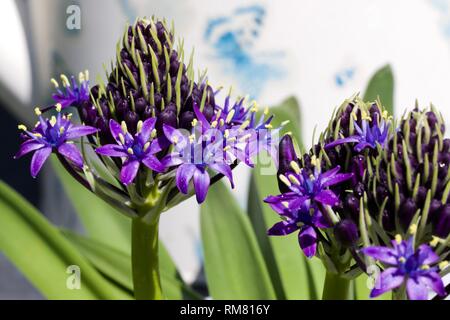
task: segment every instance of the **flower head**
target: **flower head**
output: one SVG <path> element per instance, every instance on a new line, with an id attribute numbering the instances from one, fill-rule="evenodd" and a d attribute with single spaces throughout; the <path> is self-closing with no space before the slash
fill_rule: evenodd
<path id="1" fill-rule="evenodd" d="M 327 206 L 333 207 L 339 204 L 339 197 L 329 188 L 351 178 L 352 174 L 339 174 L 340 166 L 321 174 L 319 167 L 315 167 L 314 171 L 309 173 L 307 169 L 301 169 L 296 161 L 291 161 L 291 170 L 278 178 L 286 185 L 289 191 L 276 196 L 270 196 L 264 199 L 285 221 L 280 222 L 276 224 L 268 231 L 269 235 L 282 235 L 290 233 L 300 228 L 299 239 L 300 245 L 306 256 L 310 257 L 314 255 L 316 251 L 316 232 L 313 228 L 324 228 L 331 227 L 332 223 L 325 217 L 324 207 Z"/>
<path id="2" fill-rule="evenodd" d="M 130 184 L 135 178 L 139 170 L 140 164 L 143 164 L 151 170 L 158 172 L 164 171 L 164 167 L 155 155 L 155 154 L 161 150 L 157 139 L 154 139 L 156 136 L 155 124 L 156 118 L 150 118 L 142 122 L 138 122 L 135 135 L 130 134 L 124 121 L 121 126 L 115 120 L 110 120 L 110 126 L 111 133 L 117 144 L 110 144 L 104 145 L 96 149 L 96 152 L 102 155 L 114 157 L 120 157 L 125 160 L 122 166 L 120 177 L 121 182 L 126 185 Z"/>
<path id="3" fill-rule="evenodd" d="M 22 144 L 15 158 L 19 158 L 26 154 L 34 151 L 31 163 L 31 176 L 36 177 L 46 160 L 52 152 L 59 154 L 68 160 L 74 165 L 80 169 L 83 165 L 83 159 L 81 153 L 75 145 L 72 140 L 96 133 L 97 129 L 89 126 L 77 125 L 73 125 L 69 115 L 61 115 L 61 105 L 57 105 L 57 115 L 45 120 L 38 109 L 35 110 L 39 117 L 39 121 L 33 129 L 29 130 L 23 125 L 19 125 L 19 129 L 23 130 L 23 136 L 25 140 Z"/>
<path id="4" fill-rule="evenodd" d="M 56 93 L 51 96 L 55 102 L 60 104 L 63 109 L 70 106 L 81 107 L 84 103 L 90 101 L 89 75 L 88 71 L 83 72 L 85 73 L 80 73 L 79 76 L 78 83 L 73 75 L 72 77 L 71 75 L 70 80 L 65 75 L 61 75 L 62 87 L 60 87 L 58 82 L 54 79 L 52 79 L 52 83 L 55 85 Z"/>
<path id="5" fill-rule="evenodd" d="M 402 285 L 406 285 L 406 291 L 409 299 L 414 300 L 426 300 L 430 289 L 442 297 L 446 294 L 443 282 L 439 274 L 439 269 L 436 265 L 440 260 L 438 255 L 433 251 L 431 247 L 425 244 L 420 245 L 416 250 L 414 247 L 414 237 L 408 239 L 403 241 L 399 235 L 392 242 L 392 247 L 376 246 L 371 246 L 360 250 L 366 255 L 380 261 L 386 265 L 386 269 L 382 272 L 376 280 L 375 287 L 371 292 L 370 296 L 375 297 L 392 290 L 400 288 Z"/>

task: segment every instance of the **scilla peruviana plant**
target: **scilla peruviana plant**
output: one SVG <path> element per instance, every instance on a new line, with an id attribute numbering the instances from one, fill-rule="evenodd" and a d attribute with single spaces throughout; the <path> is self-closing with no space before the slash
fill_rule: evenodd
<path id="1" fill-rule="evenodd" d="M 116 57 L 111 66 L 106 84 L 100 80 L 91 88 L 87 73 L 81 73 L 77 83 L 74 77 L 61 76 L 61 83 L 51 80 L 56 87 L 55 106 L 36 110 L 40 120 L 34 129 L 29 130 L 20 124 L 24 140 L 17 157 L 34 152 L 32 163 L 32 175 L 36 176 L 48 156 L 55 152 L 69 173 L 86 188 L 132 219 L 132 267 L 134 291 L 136 299 L 164 299 L 161 288 L 158 255 L 158 226 L 161 213 L 194 195 L 200 204 L 205 200 L 209 186 L 225 176 L 233 186 L 232 170 L 240 161 L 252 167 L 251 158 L 261 150 L 268 150 L 275 155 L 277 129 L 271 130 L 272 117 L 266 113 L 256 117 L 257 105 L 240 98 L 233 104 L 228 94 L 223 104 L 217 104 L 215 97 L 217 92 L 208 83 L 204 73 L 195 81 L 192 55 L 187 66 L 183 63 L 184 53 L 182 43 L 175 49 L 173 28 L 169 29 L 165 22 L 153 19 L 138 19 L 134 25 L 128 26 L 118 44 Z M 58 114 L 46 119 L 42 112 Z M 76 125 L 74 119 L 79 119 L 83 125 Z M 72 143 L 80 138 L 79 144 Z"/>

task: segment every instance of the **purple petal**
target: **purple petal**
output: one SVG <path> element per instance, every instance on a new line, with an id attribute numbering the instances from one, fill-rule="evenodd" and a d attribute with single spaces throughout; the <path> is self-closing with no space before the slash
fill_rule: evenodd
<path id="1" fill-rule="evenodd" d="M 264 202 L 268 203 L 274 211 L 280 214 L 289 216 L 293 211 L 299 210 L 308 199 L 308 196 L 301 197 L 296 194 L 292 192 L 291 192 L 277 196 L 269 196 L 264 199 Z"/>
<path id="2" fill-rule="evenodd" d="M 378 296 L 386 292 L 401 286 L 404 280 L 404 276 L 398 273 L 398 268 L 388 268 L 379 275 L 375 282 L 375 286 L 370 293 L 370 297 L 373 298 Z"/>
<path id="3" fill-rule="evenodd" d="M 324 183 L 322 179 L 322 186 L 325 187 L 331 186 L 342 182 L 350 179 L 353 177 L 353 173 L 347 173 L 345 174 L 338 174 L 334 175 L 334 177 L 327 179 Z"/>
<path id="4" fill-rule="evenodd" d="M 143 122 L 142 128 L 140 134 L 140 135 L 144 142 L 147 142 L 149 139 L 154 128 L 155 128 L 156 118 L 149 118 Z"/>
<path id="5" fill-rule="evenodd" d="M 334 177 L 339 171 L 340 170 L 340 166 L 339 165 L 334 168 L 327 171 L 321 174 L 320 175 L 320 179 L 322 183 L 322 185 L 328 182 L 329 179 Z"/>
<path id="6" fill-rule="evenodd" d="M 219 173 L 227 177 L 231 184 L 231 187 L 234 188 L 234 184 L 232 175 L 232 171 L 229 165 L 216 163 L 218 164 L 213 164 L 209 165 L 210 168 Z"/>
<path id="7" fill-rule="evenodd" d="M 121 170 L 120 177 L 121 182 L 126 185 L 129 185 L 135 178 L 137 174 L 140 165 L 139 161 L 134 160 L 134 161 L 125 162 Z"/>
<path id="8" fill-rule="evenodd" d="M 45 147 L 36 151 L 33 156 L 31 162 L 31 174 L 33 178 L 35 178 L 41 169 L 44 163 L 50 155 L 52 152 L 52 148 L 50 147 Z"/>
<path id="9" fill-rule="evenodd" d="M 90 135 L 96 133 L 98 130 L 96 128 L 88 126 L 75 126 L 71 127 L 67 130 L 66 137 L 67 140 L 79 138 L 83 136 Z"/>
<path id="10" fill-rule="evenodd" d="M 15 156 L 14 157 L 15 159 L 19 158 L 28 153 L 39 149 L 45 147 L 45 145 L 36 141 L 32 140 L 28 140 L 21 145 L 19 150 Z"/>
<path id="11" fill-rule="evenodd" d="M 149 148 L 149 151 L 147 151 L 151 154 L 154 154 L 162 150 L 160 143 L 158 140 L 159 139 L 156 139 L 152 141 Z"/>
<path id="12" fill-rule="evenodd" d="M 418 281 L 424 284 L 429 288 L 430 288 L 440 296 L 446 296 L 446 292 L 442 278 L 441 278 L 437 272 L 429 272 L 422 276 L 419 276 Z"/>
<path id="13" fill-rule="evenodd" d="M 320 210 L 315 210 L 315 211 L 312 217 L 312 222 L 314 225 L 315 226 L 319 228 L 329 228 L 332 226 L 330 222 L 328 220 L 323 214 Z"/>
<path id="14" fill-rule="evenodd" d="M 164 167 L 167 168 L 180 165 L 184 163 L 184 160 L 177 154 L 170 154 L 166 156 L 161 161 Z"/>
<path id="15" fill-rule="evenodd" d="M 287 235 L 299 229 L 299 227 L 294 223 L 286 221 L 280 221 L 272 226 L 267 232 L 268 235 L 273 236 L 282 236 Z"/>
<path id="16" fill-rule="evenodd" d="M 203 129 L 205 129 L 205 130 L 210 128 L 210 125 L 208 121 L 200 110 L 197 106 L 198 105 L 194 104 L 193 108 L 198 121 L 200 122 Z"/>
<path id="17" fill-rule="evenodd" d="M 359 142 L 359 140 L 360 140 L 358 136 L 353 136 L 349 137 L 336 140 L 330 143 L 325 146 L 325 149 L 328 149 L 336 146 L 339 145 L 347 143 Z"/>
<path id="18" fill-rule="evenodd" d="M 413 278 L 408 278 L 406 286 L 408 298 L 411 300 L 427 300 L 428 298 L 428 290 L 426 284 Z"/>
<path id="19" fill-rule="evenodd" d="M 420 259 L 422 264 L 426 264 L 428 265 L 433 264 L 439 261 L 439 256 L 435 253 L 431 247 L 425 244 L 421 244 L 418 249 L 418 253 L 419 259 Z"/>
<path id="20" fill-rule="evenodd" d="M 182 193 L 186 194 L 188 193 L 189 183 L 193 176 L 196 169 L 196 166 L 192 164 L 183 164 L 177 169 L 176 176 L 176 183 L 178 188 Z"/>
<path id="21" fill-rule="evenodd" d="M 163 125 L 163 130 L 166 137 L 171 143 L 175 144 L 178 150 L 182 150 L 187 144 L 187 137 L 186 137 L 178 130 L 168 125 Z"/>
<path id="22" fill-rule="evenodd" d="M 120 139 L 119 138 L 119 134 L 123 134 L 122 128 L 121 128 L 120 124 L 115 121 L 116 120 L 111 119 L 109 123 L 110 131 L 114 139 L 119 143 L 121 143 Z"/>
<path id="23" fill-rule="evenodd" d="M 69 160 L 78 167 L 81 168 L 83 167 L 83 162 L 84 164 L 83 158 L 80 152 L 74 143 L 64 143 L 58 147 L 58 153 L 62 155 Z"/>
<path id="24" fill-rule="evenodd" d="M 208 190 L 210 183 L 210 179 L 209 174 L 205 171 L 207 170 L 200 170 L 196 169 L 194 173 L 194 187 L 196 194 L 197 201 L 199 204 L 203 202 L 205 200 Z"/>
<path id="25" fill-rule="evenodd" d="M 164 165 L 154 156 L 150 155 L 149 155 L 144 159 L 143 158 L 142 163 L 149 168 L 154 171 L 159 172 L 163 172 L 165 169 Z"/>
<path id="26" fill-rule="evenodd" d="M 123 150 L 123 148 L 117 145 L 113 144 L 109 144 L 98 148 L 95 151 L 100 154 L 113 157 L 125 157 L 129 155 Z"/>
<path id="27" fill-rule="evenodd" d="M 313 227 L 309 226 L 303 226 L 300 231 L 299 234 L 298 239 L 300 246 L 302 249 L 306 257 L 310 258 L 314 256 L 316 252 L 317 248 L 317 237 L 316 232 Z"/>
<path id="28" fill-rule="evenodd" d="M 339 204 L 339 198 L 330 190 L 322 190 L 321 192 L 317 194 L 314 198 L 314 200 L 330 206 L 335 206 Z"/>
<path id="29" fill-rule="evenodd" d="M 360 251 L 364 254 L 382 262 L 392 265 L 396 265 L 397 264 L 397 260 L 395 252 L 395 250 L 391 248 L 378 246 L 370 246 L 365 248 L 364 248 Z"/>

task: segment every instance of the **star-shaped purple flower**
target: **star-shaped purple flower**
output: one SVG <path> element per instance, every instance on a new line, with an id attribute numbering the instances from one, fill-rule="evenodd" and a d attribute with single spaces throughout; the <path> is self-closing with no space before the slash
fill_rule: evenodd
<path id="1" fill-rule="evenodd" d="M 181 193 L 188 194 L 190 180 L 193 180 L 193 185 L 198 203 L 204 202 L 210 185 L 210 177 L 207 169 L 210 169 L 228 178 L 233 188 L 234 186 L 231 167 L 226 161 L 225 157 L 226 151 L 223 146 L 223 140 L 212 141 L 211 136 L 208 136 L 208 132 L 202 135 L 203 130 L 197 130 L 201 126 L 193 126 L 192 135 L 188 136 L 184 135 L 183 132 L 167 125 L 163 125 L 163 130 L 166 137 L 174 146 L 174 151 L 163 159 L 163 164 L 167 167 L 172 167 L 176 166 L 176 184 Z"/>
<path id="2" fill-rule="evenodd" d="M 25 140 L 22 144 L 15 158 L 19 158 L 26 154 L 35 151 L 31 163 L 31 176 L 36 177 L 45 162 L 51 153 L 54 152 L 64 157 L 77 167 L 82 169 L 83 165 L 83 158 L 79 150 L 71 140 L 84 136 L 96 133 L 98 129 L 88 126 L 80 125 L 74 126 L 67 115 L 61 115 L 61 106 L 57 105 L 58 114 L 48 119 L 44 119 L 37 108 L 36 112 L 39 116 L 39 121 L 33 130 L 29 130 L 23 125 L 19 125 L 19 129 L 23 130 Z"/>
<path id="3" fill-rule="evenodd" d="M 365 148 L 375 149 L 377 146 L 377 144 L 384 146 L 388 140 L 389 126 L 384 120 L 374 121 L 362 120 L 362 128 L 358 126 L 356 120 L 354 123 L 356 134 L 348 137 L 336 140 L 326 145 L 325 148 L 328 149 L 342 144 L 349 143 L 356 143 L 353 149 L 357 152 L 361 152 Z"/>
<path id="4" fill-rule="evenodd" d="M 317 247 L 317 234 L 314 228 L 327 228 L 332 226 L 321 211 L 322 205 L 335 206 L 339 203 L 339 198 L 329 187 L 350 179 L 353 174 L 339 174 L 340 166 L 326 172 L 322 173 L 316 168 L 313 174 L 308 175 L 306 170 L 301 170 L 296 162 L 291 162 L 294 172 L 289 171 L 284 175 L 280 175 L 280 179 L 286 184 L 290 191 L 276 196 L 270 196 L 264 199 L 284 220 L 275 224 L 268 232 L 269 235 L 286 235 L 300 229 L 299 236 L 299 244 L 306 256 L 309 258 L 315 255 Z"/>
<path id="5" fill-rule="evenodd" d="M 52 81 L 56 89 L 56 93 L 52 95 L 52 98 L 64 108 L 71 106 L 77 107 L 82 105 L 82 103 L 90 99 L 90 92 L 88 76 L 87 70 L 85 73 L 80 73 L 79 82 L 77 82 L 74 76 L 70 76 L 70 80 L 64 75 L 61 76 L 63 88 L 60 88 L 58 83 L 54 78 Z"/>
<path id="6" fill-rule="evenodd" d="M 426 300 L 430 289 L 441 296 L 445 296 L 446 294 L 443 282 L 438 272 L 438 266 L 432 266 L 439 261 L 439 256 L 433 251 L 431 247 L 425 244 L 420 245 L 416 251 L 414 248 L 414 241 L 412 237 L 405 241 L 398 236 L 397 239 L 392 241 L 392 248 L 380 246 L 373 246 L 365 248 L 361 250 L 364 254 L 382 262 L 389 266 L 379 276 L 375 282 L 375 287 L 371 292 L 370 297 L 376 297 L 386 292 L 400 287 L 405 284 L 408 297 L 411 300 Z"/>
<path id="7" fill-rule="evenodd" d="M 165 168 L 155 155 L 161 148 L 156 138 L 156 132 L 155 128 L 156 118 L 149 118 L 143 122 L 139 120 L 137 127 L 137 132 L 134 136 L 128 132 L 125 122 L 122 122 L 122 125 L 111 119 L 109 125 L 111 133 L 117 144 L 110 144 L 102 146 L 96 149 L 96 152 L 103 155 L 114 157 L 122 157 L 124 160 L 120 175 L 120 180 L 123 184 L 128 185 L 133 182 L 138 172 L 141 163 L 152 170 L 158 172 L 162 172 Z"/>

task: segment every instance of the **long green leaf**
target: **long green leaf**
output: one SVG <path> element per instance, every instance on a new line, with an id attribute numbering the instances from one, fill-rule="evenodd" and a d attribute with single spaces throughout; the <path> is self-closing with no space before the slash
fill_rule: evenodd
<path id="1" fill-rule="evenodd" d="M 265 258 L 277 296 L 281 299 L 318 299 L 320 295 L 325 273 L 321 262 L 315 258 L 310 260 L 306 259 L 299 248 L 297 236 L 293 235 L 282 237 L 267 237 L 267 230 L 275 223 L 279 221 L 278 215 L 269 208 L 263 201 L 266 196 L 278 194 L 275 164 L 265 165 L 270 163 L 269 158 L 262 155 L 253 171 L 249 189 L 248 206 L 248 212 L 260 246 Z M 278 106 L 269 109 L 275 116 L 276 122 L 273 127 L 286 120 L 290 120 L 289 125 L 284 128 L 284 132 L 291 131 L 300 146 L 302 145 L 301 139 L 300 122 L 301 118 L 299 105 L 295 98 L 289 98 Z"/>
<path id="2" fill-rule="evenodd" d="M 50 299 L 130 299 L 131 296 L 108 281 L 81 255 L 75 247 L 62 236 L 56 228 L 52 225 L 25 199 L 4 183 L 0 181 L 0 249 L 6 256 L 30 281 L 44 296 Z M 66 273 L 68 267 L 73 265 L 78 266 L 81 273 L 81 289 L 68 289 L 66 284 L 70 274 Z"/>
<path id="3" fill-rule="evenodd" d="M 106 245 L 102 243 L 82 236 L 69 231 L 63 231 L 63 233 L 98 270 L 132 293 L 133 290 L 131 260 L 130 255 L 113 247 Z M 161 280 L 164 293 L 167 299 L 173 300 L 177 300 L 185 298 L 190 299 L 199 299 L 202 297 L 184 284 L 176 268 L 164 247 L 160 247 L 160 258 Z"/>
<path id="4" fill-rule="evenodd" d="M 79 216 L 88 236 L 93 239 L 100 241 L 125 252 L 129 253 L 131 249 L 131 226 L 130 219 L 126 217 L 99 198 L 87 190 L 68 174 L 58 161 L 53 161 L 53 165 L 62 183 L 64 188 L 76 211 Z"/>
<path id="5" fill-rule="evenodd" d="M 201 232 L 204 251 L 206 277 L 210 294 L 215 299 L 275 299 L 276 297 L 263 257 L 259 249 L 256 238 L 247 215 L 244 214 L 224 184 L 220 181 L 210 188 L 206 202 L 201 206 Z"/>
<path id="6" fill-rule="evenodd" d="M 388 64 L 377 71 L 370 80 L 367 87 L 365 91 L 364 98 L 365 101 L 375 101 L 379 98 L 390 114 L 394 115 L 394 79 L 391 67 Z"/>

